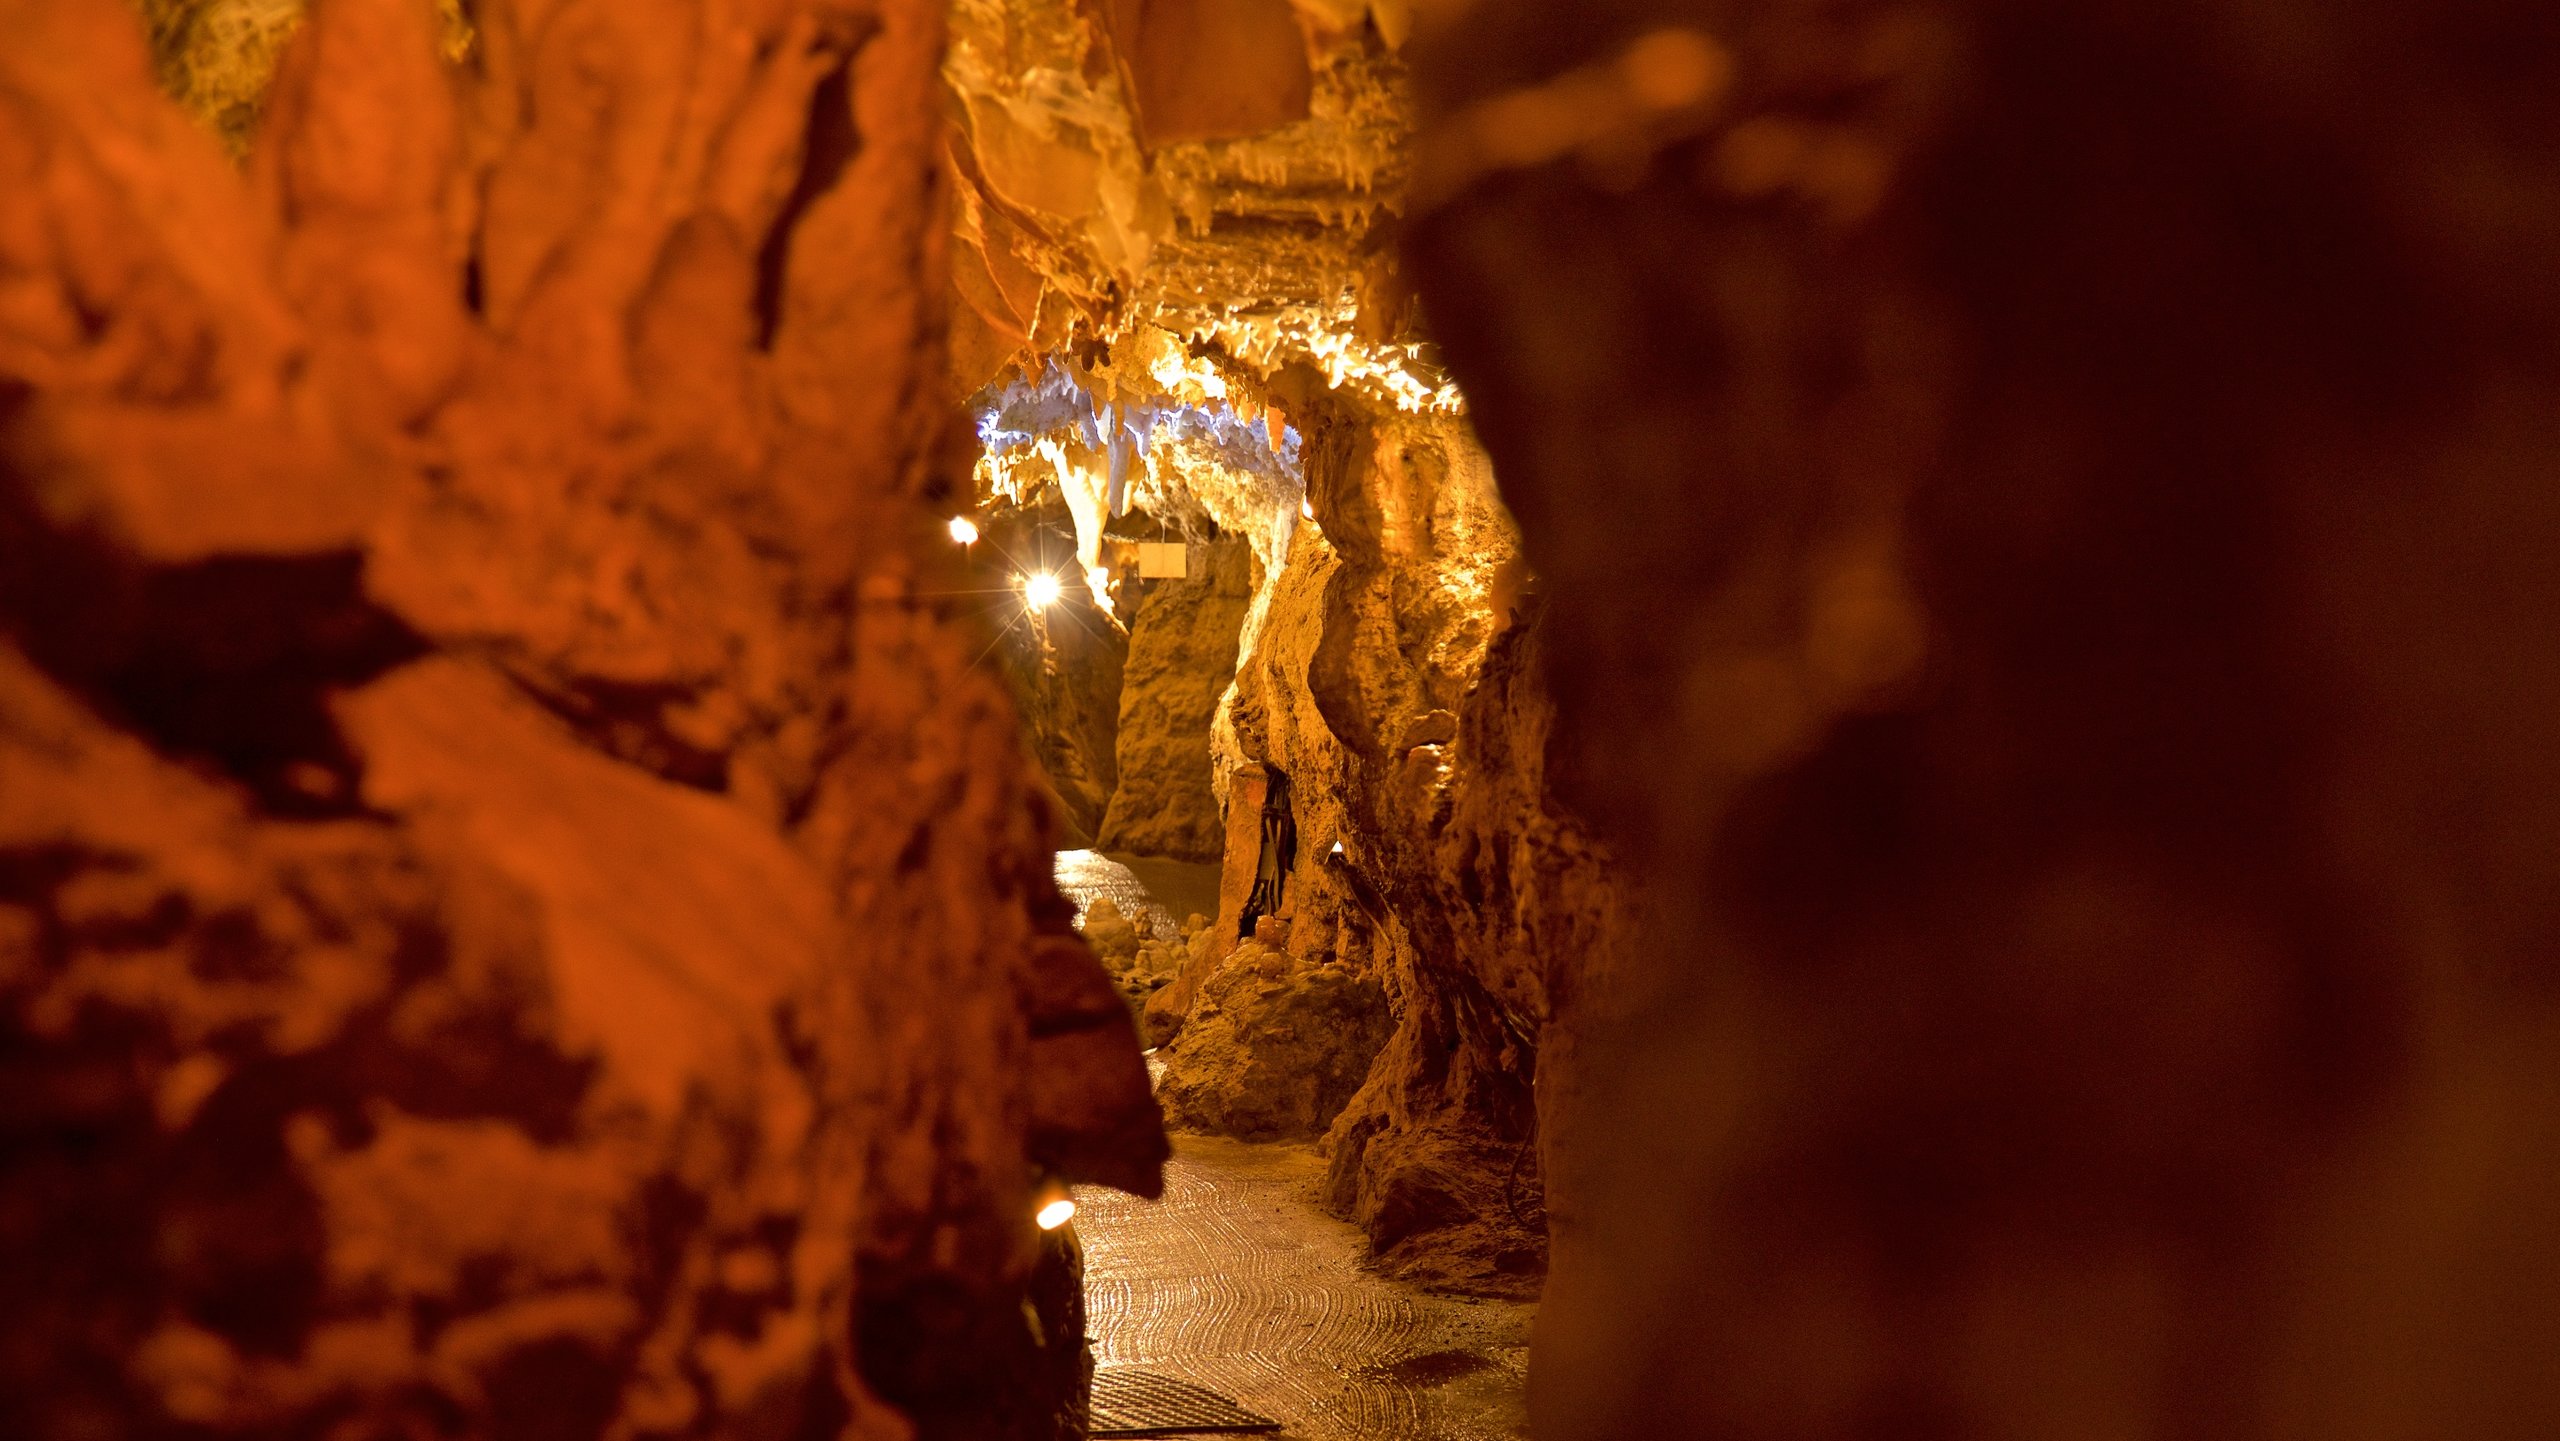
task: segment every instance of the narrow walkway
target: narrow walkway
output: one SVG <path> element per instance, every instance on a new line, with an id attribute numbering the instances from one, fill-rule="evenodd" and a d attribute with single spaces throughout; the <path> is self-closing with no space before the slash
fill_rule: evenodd
<path id="1" fill-rule="evenodd" d="M 1079 1193 L 1077 1227 L 1085 1249 L 1088 1325 L 1098 1365 L 1133 1365 L 1209 1387 L 1282 1424 L 1286 1441 L 1519 1441 L 1527 1435 L 1522 1400 L 1531 1305 L 1431 1295 L 1365 1270 L 1362 1237 L 1314 1204 L 1324 1166 L 1312 1147 L 1180 1136 L 1167 1172 L 1167 1194 L 1155 1204 L 1092 1188 Z"/>
<path id="2" fill-rule="evenodd" d="M 1280 1441 L 1525 1441 L 1523 1397 L 1531 1304 L 1433 1295 L 1382 1277 L 1365 1267 L 1365 1240 L 1355 1228 L 1325 1213 L 1316 1200 L 1324 1163 L 1310 1145 L 1256 1144 L 1202 1136 L 1176 1136 L 1163 1200 L 1151 1203 L 1094 1187 L 1079 1190 L 1076 1228 L 1085 1251 L 1088 1328 L 1098 1366 L 1133 1366 L 1212 1389 L 1281 1424 Z M 1098 896 L 1110 895 L 1125 915 L 1172 926 L 1176 910 L 1214 910 L 1217 867 L 1068 850 L 1057 854 L 1057 882 L 1081 915 Z"/>

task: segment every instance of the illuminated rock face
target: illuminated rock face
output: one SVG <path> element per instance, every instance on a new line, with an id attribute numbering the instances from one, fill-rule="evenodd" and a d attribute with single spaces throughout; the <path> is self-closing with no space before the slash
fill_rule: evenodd
<path id="1" fill-rule="evenodd" d="M 1234 676 L 1237 651 L 1254 587 L 1250 550 L 1236 539 L 1191 548 L 1203 563 L 1201 576 L 1152 581 L 1132 621 L 1118 724 L 1118 781 L 1100 836 L 1106 849 L 1194 860 L 1216 860 L 1222 853 L 1225 827 L 1214 788 L 1210 738 L 1212 720 Z"/>
<path id="2" fill-rule="evenodd" d="M 401 0 L 320 0 L 278 71 L 245 176 L 153 86 L 138 21 L 116 0 L 8 0 L 0 65 L 0 656 L 0 1046 L 9 1074 L 0 1428 L 13 1435 L 904 1436 L 1051 1436 L 1078 1357 L 1059 1315 L 1027 1328 L 1037 1171 L 1151 1191 L 1164 1144 L 1124 1002 L 1069 928 L 1012 711 L 939 597 L 943 466 L 933 165 L 940 8 L 479 3 L 479 68 L 449 75 L 431 9 Z"/>
<path id="3" fill-rule="evenodd" d="M 1022 721 L 1026 746 L 1058 805 L 1060 842 L 1069 849 L 1093 846 L 1119 782 L 1117 726 L 1131 638 L 1110 618 L 1100 613 L 1075 577 L 1071 554 L 1048 533 L 1059 529 L 1056 515 L 1008 508 L 988 514 L 989 544 L 1001 554 L 1018 557 L 1057 581 L 1058 598 L 1037 609 L 1026 603 L 1018 577 L 990 573 L 982 580 L 1008 582 L 987 619 L 1000 632 L 991 643 Z"/>
<path id="4" fill-rule="evenodd" d="M 1544 1262 L 1534 1082 L 1551 1027 L 1572 1021 L 1588 977 L 1606 968 L 1624 904 L 1602 858 L 1546 795 L 1544 692 L 1535 677 L 1536 609 L 1517 603 L 1518 556 L 1483 457 L 1463 422 L 1365 406 L 1309 389 L 1285 401 L 1307 429 L 1313 523 L 1300 525 L 1240 669 L 1220 748 L 1229 766 L 1252 762 L 1285 777 L 1297 843 L 1275 918 L 1286 938 L 1183 977 L 1200 999 L 1164 1054 L 1167 1108 L 1179 1124 L 1247 1135 L 1318 1124 L 1327 1130 L 1332 1203 L 1364 1227 L 1391 1273 L 1445 1287 L 1505 1294 L 1534 1293 Z M 1355 1092 L 1325 1090 L 1323 1066 L 1283 1087 L 1312 996 L 1361 995 L 1351 977 L 1374 983 L 1382 1047 Z M 1251 1093 L 1236 1078 L 1267 1072 L 1266 1090 L 1304 1101 Z"/>
<path id="5" fill-rule="evenodd" d="M 1256 1140 L 1311 1140 L 1323 1135 L 1370 1072 L 1391 1022 L 1382 979 L 1373 969 L 1345 963 L 1338 957 L 1293 955 L 1278 946 L 1248 939 L 1202 983 L 1180 1033 L 1165 1053 L 1166 1071 L 1160 1094 L 1169 1124 Z"/>
<path id="6" fill-rule="evenodd" d="M 2428 14 L 2343 6 L 1733 6 L 1642 1 L 1472 8 L 1416 66 L 1450 136 L 1552 111 L 1506 86 L 1633 73 L 1630 43 L 1670 26 L 1734 84 L 1682 123 L 1514 170 L 1484 170 L 1414 227 L 1413 267 L 1540 571 L 1561 768 L 1579 804 L 1651 882 L 1661 928 L 1637 947 L 1639 1008 L 1568 1091 L 1546 1090 L 1556 1250 L 1533 1369 L 1541 1437 L 2539 1437 L 2560 1424 L 2560 1288 L 2560 1006 L 2551 939 L 2560 884 L 2560 702 L 2548 632 L 2560 605 L 2560 297 L 2539 257 L 2560 244 L 2560 127 L 2517 47 L 2549 63 L 2545 8 L 2496 0 Z"/>

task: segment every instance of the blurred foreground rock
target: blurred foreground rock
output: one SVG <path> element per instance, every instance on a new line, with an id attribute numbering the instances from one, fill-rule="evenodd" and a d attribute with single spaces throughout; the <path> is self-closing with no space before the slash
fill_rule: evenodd
<path id="1" fill-rule="evenodd" d="M 2560 128 L 2548 7 L 2516 0 L 2448 4 L 1754 6 L 1639 0 L 1473 7 L 1414 42 L 1430 122 L 1409 258 L 1540 574 L 1563 787 L 1650 884 L 1659 931 L 1632 948 L 1628 1017 L 1539 1067 L 1555 1250 L 1533 1364 L 1533 1420 L 1544 1438 L 2546 1437 L 2560 1427 L 2560 972 L 2560 768 L 2553 765 L 2560 533 Z"/>
<path id="2" fill-rule="evenodd" d="M 245 176 L 154 87 L 136 16 L 116 0 L 0 0 L 0 732 L 0 1045 L 10 1098 L 0 1172 L 0 1430 L 12 1436 L 1053 1437 L 1082 1367 L 1065 1315 L 1023 1324 L 1037 1252 L 1030 1197 L 1043 1173 L 1152 1191 L 1164 1144 L 1127 1010 L 1069 925 L 1011 711 L 938 601 L 924 543 L 944 484 L 934 166 L 939 7 L 479 5 L 476 67 L 449 72 L 433 7 L 401 0 L 320 0 L 285 54 Z"/>

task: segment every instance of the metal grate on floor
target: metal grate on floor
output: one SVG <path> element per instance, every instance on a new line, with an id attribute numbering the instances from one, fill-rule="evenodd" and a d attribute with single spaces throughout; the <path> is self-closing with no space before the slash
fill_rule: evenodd
<path id="1" fill-rule="evenodd" d="M 1091 1436 L 1159 1436 L 1204 1433 L 1268 1432 L 1278 1429 L 1278 1423 L 1244 1409 L 1230 1399 L 1208 1389 L 1164 1375 L 1127 1366 L 1097 1367 L 1093 1377 L 1090 1411 Z"/>

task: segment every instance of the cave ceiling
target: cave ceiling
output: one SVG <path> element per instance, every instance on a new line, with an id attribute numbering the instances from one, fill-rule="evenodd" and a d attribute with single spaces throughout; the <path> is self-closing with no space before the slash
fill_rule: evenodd
<path id="1" fill-rule="evenodd" d="M 1378 0 L 1239 0 L 1143 5 L 1126 0 L 954 0 L 946 75 L 954 100 L 954 372 L 964 392 L 1057 359 L 1073 365 L 1103 403 L 1124 393 L 1213 402 L 1170 378 L 1161 331 L 1209 362 L 1229 385 L 1247 391 L 1296 362 L 1386 407 L 1453 410 L 1457 397 L 1429 359 L 1395 268 L 1393 238 L 1405 183 L 1413 112 L 1398 49 L 1410 21 L 1404 5 Z"/>
<path id="2" fill-rule="evenodd" d="M 1168 522 L 1245 532 L 1274 565 L 1306 497 L 1296 408 L 1315 392 L 1379 417 L 1458 413 L 1463 402 L 1436 363 L 1397 265 L 1396 234 L 1407 186 L 1414 110 L 1400 50 L 1412 26 L 1411 0 L 951 0 L 946 60 L 951 390 L 977 423 L 976 503 L 1065 503 L 1078 514 L 1079 550 L 1091 552 L 1102 520 L 1138 509 Z M 303 10 L 303 0 L 143 0 L 164 84 L 244 156 L 276 57 Z M 450 61 L 474 62 L 467 4 L 437 0 Z"/>
<path id="3" fill-rule="evenodd" d="M 1065 508 L 1097 606 L 1110 611 L 1100 568 L 1104 528 L 1133 510 L 1196 535 L 1202 523 L 1248 539 L 1266 576 L 1276 573 L 1309 506 L 1307 408 L 1319 404 L 1381 420 L 1460 412 L 1461 398 L 1437 366 L 1397 267 L 1396 236 L 1407 186 L 1414 110 L 1400 50 L 1412 18 L 1402 2 L 1359 0 L 954 0 L 945 75 L 953 119 L 947 137 L 953 213 L 951 376 L 978 423 L 974 503 Z"/>

